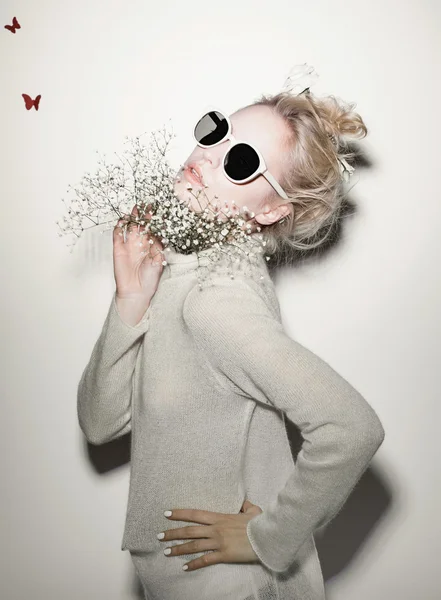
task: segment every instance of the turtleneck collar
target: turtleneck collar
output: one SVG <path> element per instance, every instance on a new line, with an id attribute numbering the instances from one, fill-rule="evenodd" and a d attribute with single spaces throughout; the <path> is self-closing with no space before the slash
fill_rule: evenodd
<path id="1" fill-rule="evenodd" d="M 221 268 L 224 266 L 229 269 L 237 268 L 242 269 L 244 261 L 249 263 L 251 259 L 260 271 L 262 269 L 267 270 L 266 260 L 264 256 L 264 248 L 259 233 L 252 233 L 247 240 L 241 242 L 225 243 L 219 249 L 214 246 L 187 254 L 180 252 L 170 245 L 164 249 L 164 257 L 167 262 L 164 266 L 164 270 L 167 276 L 197 269 L 214 263 Z M 256 252 L 257 247 L 261 247 L 261 252 Z M 248 258 L 252 254 L 254 258 Z"/>

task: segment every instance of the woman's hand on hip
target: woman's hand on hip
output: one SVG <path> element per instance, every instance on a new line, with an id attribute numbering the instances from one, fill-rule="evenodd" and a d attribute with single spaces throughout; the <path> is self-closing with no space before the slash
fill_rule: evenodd
<path id="1" fill-rule="evenodd" d="M 260 562 L 249 541 L 246 530 L 248 522 L 254 517 L 263 512 L 260 507 L 245 500 L 240 513 L 236 514 L 221 513 L 194 509 L 171 509 L 172 514 L 166 518 L 170 520 L 186 521 L 203 524 L 164 530 L 164 537 L 159 541 L 166 542 L 172 540 L 192 539 L 192 541 L 170 547 L 171 552 L 166 556 L 170 558 L 176 556 L 207 551 L 212 551 L 187 563 L 188 571 L 194 570 L 218 563 L 245 563 Z"/>

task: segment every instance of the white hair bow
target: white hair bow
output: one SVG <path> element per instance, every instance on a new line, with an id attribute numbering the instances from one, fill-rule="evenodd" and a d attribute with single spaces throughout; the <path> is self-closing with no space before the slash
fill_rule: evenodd
<path id="1" fill-rule="evenodd" d="M 291 92 L 295 95 L 299 95 L 308 90 L 316 82 L 320 75 L 315 71 L 314 67 L 307 64 L 306 62 L 302 64 L 294 65 L 290 70 L 282 88 L 282 91 Z"/>

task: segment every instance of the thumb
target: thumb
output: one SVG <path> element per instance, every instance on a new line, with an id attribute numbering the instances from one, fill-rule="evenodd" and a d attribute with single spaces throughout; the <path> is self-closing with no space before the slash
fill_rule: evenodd
<path id="1" fill-rule="evenodd" d="M 247 512 L 251 509 L 257 505 L 254 505 L 254 504 L 247 500 L 246 499 L 243 503 L 241 510 L 241 512 Z"/>

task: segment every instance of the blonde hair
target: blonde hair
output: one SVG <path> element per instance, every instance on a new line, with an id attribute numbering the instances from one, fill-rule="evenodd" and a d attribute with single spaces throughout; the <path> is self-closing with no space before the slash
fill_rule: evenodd
<path id="1" fill-rule="evenodd" d="M 271 225 L 262 227 L 262 233 L 266 242 L 266 254 L 275 254 L 286 249 L 303 252 L 321 246 L 332 230 L 339 218 L 344 197 L 339 158 L 347 159 L 355 156 L 354 152 L 349 151 L 347 138 L 364 138 L 369 131 L 359 114 L 353 111 L 356 103 L 347 103 L 332 96 L 317 98 L 308 91 L 299 95 L 293 95 L 288 92 L 282 92 L 272 96 L 263 95 L 249 106 L 260 105 L 268 106 L 277 114 L 283 118 L 288 127 L 288 133 L 285 142 L 283 176 L 279 182 L 289 197 L 289 202 L 281 198 L 273 189 L 266 199 L 272 205 L 291 202 L 293 210 L 287 216 Z"/>

